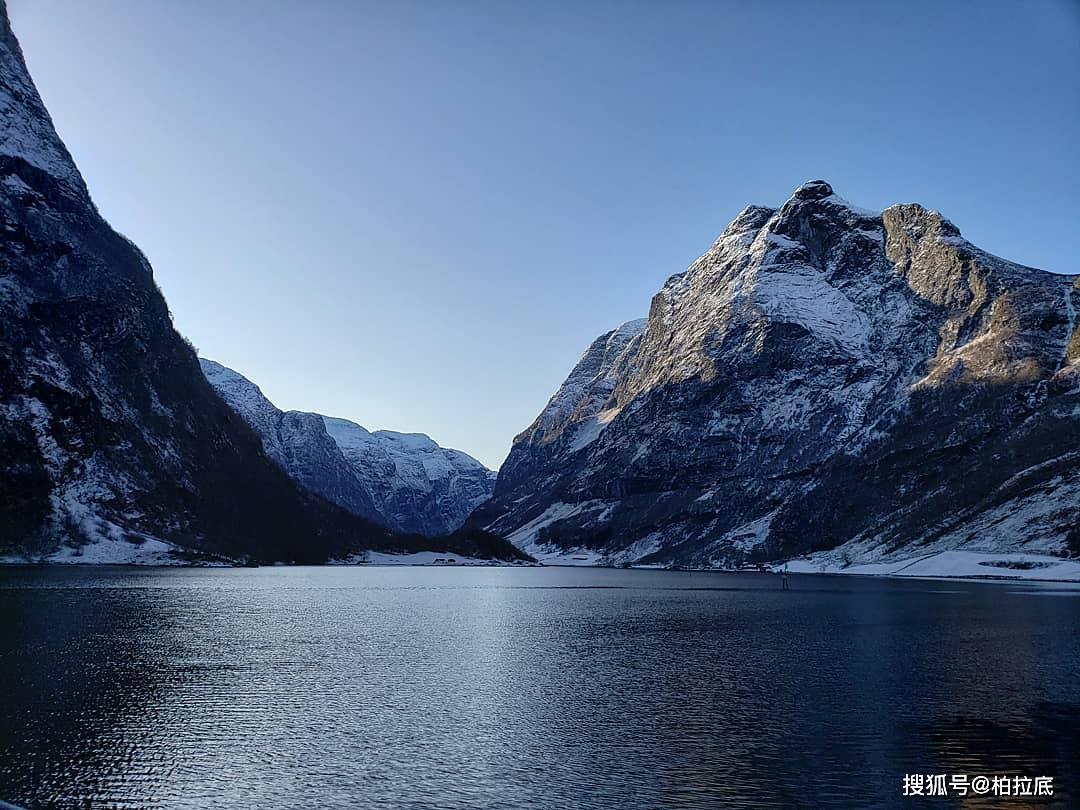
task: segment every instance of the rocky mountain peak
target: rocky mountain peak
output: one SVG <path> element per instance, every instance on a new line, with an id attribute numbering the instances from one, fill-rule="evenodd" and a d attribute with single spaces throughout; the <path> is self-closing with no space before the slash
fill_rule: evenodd
<path id="1" fill-rule="evenodd" d="M 820 179 L 808 181 L 799 186 L 793 193 L 793 199 L 804 200 L 819 200 L 830 196 L 834 193 L 831 185 L 825 181 Z"/>
<path id="2" fill-rule="evenodd" d="M 956 225 L 936 211 L 929 210 L 917 203 L 905 203 L 891 206 L 882 212 L 883 220 L 887 229 L 893 233 L 903 231 L 914 238 L 940 238 L 961 236 L 961 232 Z"/>
<path id="3" fill-rule="evenodd" d="M 1068 448 L 1080 439 L 1076 385 L 1077 297 L 1072 278 L 1023 267 L 975 248 L 943 215 L 909 203 L 874 212 L 855 207 L 818 180 L 804 184 L 778 209 L 748 206 L 689 269 L 671 277 L 653 299 L 646 329 L 618 353 L 618 363 L 605 362 L 611 332 L 595 341 L 534 424 L 517 438 L 497 482 L 494 498 L 474 515 L 475 525 L 500 534 L 541 557 L 571 555 L 613 563 L 716 564 L 779 558 L 846 545 L 853 558 L 869 559 L 926 547 L 987 549 L 1025 545 L 1059 553 L 1080 549 L 1080 530 L 1073 527 L 1080 486 Z M 1013 513 L 1027 515 L 1021 532 Z"/>
<path id="4" fill-rule="evenodd" d="M 758 205 L 750 205 L 742 210 L 723 231 L 721 238 L 746 233 L 759 231 L 777 211 L 776 209 Z"/>

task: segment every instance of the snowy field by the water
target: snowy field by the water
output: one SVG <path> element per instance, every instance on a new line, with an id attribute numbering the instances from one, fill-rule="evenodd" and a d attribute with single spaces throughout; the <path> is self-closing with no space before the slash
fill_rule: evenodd
<path id="1" fill-rule="evenodd" d="M 1080 581 L 1080 560 L 1025 553 L 1002 553 L 996 554 L 960 551 L 944 551 L 936 553 L 894 561 L 846 565 L 829 556 L 796 560 L 786 563 L 787 570 L 794 573 L 824 573 L 900 577 L 993 578 L 1062 581 Z"/>
<path id="2" fill-rule="evenodd" d="M 424 551 L 406 554 L 397 554 L 371 551 L 356 555 L 340 560 L 331 561 L 329 565 L 402 565 L 406 566 L 429 565 L 467 565 L 471 566 L 482 565 L 486 566 L 508 564 L 500 561 L 469 557 L 449 552 Z"/>
<path id="3" fill-rule="evenodd" d="M 944 551 L 895 560 L 848 564 L 833 551 L 772 565 L 770 570 L 779 571 L 785 568 L 792 573 L 815 573 L 914 578 L 955 578 L 1010 579 L 1080 582 L 1080 560 L 1032 553 L 986 553 L 963 551 Z M 183 550 L 163 541 L 150 539 L 138 544 L 115 538 L 75 547 L 64 547 L 50 554 L 33 557 L 21 555 L 0 556 L 0 565 L 25 565 L 30 564 L 180 566 L 194 563 L 182 556 Z M 330 561 L 328 565 L 415 566 L 466 566 L 531 565 L 523 562 L 511 563 L 465 556 L 449 552 L 425 551 L 403 554 L 369 551 Z M 596 550 L 584 549 L 565 550 L 552 548 L 534 551 L 537 565 L 567 567 L 620 567 Z M 231 566 L 233 561 L 205 559 L 194 564 L 203 566 Z M 666 568 L 659 565 L 631 566 L 638 568 Z"/>

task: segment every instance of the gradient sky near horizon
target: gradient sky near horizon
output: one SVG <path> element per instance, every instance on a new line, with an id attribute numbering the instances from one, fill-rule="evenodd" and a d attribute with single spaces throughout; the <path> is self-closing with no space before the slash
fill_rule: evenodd
<path id="1" fill-rule="evenodd" d="M 420 431 L 496 467 L 593 338 L 626 320 L 643 316 L 662 281 L 694 260 L 742 207 L 750 203 L 780 205 L 803 180 L 822 177 L 855 204 L 876 208 L 912 200 L 940 210 L 980 247 L 1011 259 L 1057 272 L 1080 273 L 1076 242 L 1080 216 L 1080 7 L 1075 0 L 871 3 L 837 2 L 346 2 L 342 0 L 7 0 L 12 21 L 39 89 L 104 216 L 148 254 L 180 329 L 202 352 L 252 378 L 278 406 L 346 417 L 372 428 Z"/>

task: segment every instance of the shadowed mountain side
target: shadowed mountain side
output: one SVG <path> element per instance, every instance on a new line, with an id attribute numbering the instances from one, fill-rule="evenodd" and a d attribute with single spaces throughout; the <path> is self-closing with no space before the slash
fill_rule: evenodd
<path id="1" fill-rule="evenodd" d="M 403 538 L 301 489 L 268 457 L 253 430 L 221 401 L 204 377 L 193 349 L 178 335 L 147 260 L 132 243 L 112 230 L 97 212 L 31 81 L 4 7 L 0 1 L 0 318 L 0 556 L 11 558 L 77 558 L 84 561 L 157 561 L 170 556 L 221 555 L 316 563 L 366 548 L 401 550 L 430 546 L 415 538 Z"/>

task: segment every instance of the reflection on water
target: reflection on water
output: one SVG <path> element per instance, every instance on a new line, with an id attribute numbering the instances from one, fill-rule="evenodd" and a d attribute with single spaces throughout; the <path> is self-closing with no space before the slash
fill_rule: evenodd
<path id="1" fill-rule="evenodd" d="M 888 581 L 855 578 L 793 577 L 793 591 L 781 593 L 774 576 L 567 569 L 282 568 L 210 570 L 0 569 L 0 797 L 34 807 L 178 807 L 237 806 L 474 808 L 626 807 L 911 806 L 901 795 L 902 775 L 913 772 L 1051 775 L 1061 804 L 1074 796 L 1080 746 L 1080 590 L 1054 586 Z"/>

